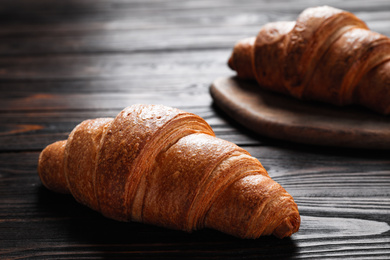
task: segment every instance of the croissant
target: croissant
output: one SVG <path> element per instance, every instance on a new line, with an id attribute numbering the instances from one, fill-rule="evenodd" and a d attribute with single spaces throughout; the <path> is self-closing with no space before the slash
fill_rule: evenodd
<path id="1" fill-rule="evenodd" d="M 322 6 L 307 9 L 302 12 L 295 22 L 276 22 L 267 24 L 262 27 L 256 37 L 241 40 L 235 45 L 231 56 L 228 62 L 229 67 L 236 71 L 239 78 L 248 79 L 255 79 L 261 87 L 292 96 L 299 99 L 314 100 L 341 106 L 353 104 L 361 105 L 380 113 L 385 114 L 390 114 L 390 38 L 369 30 L 366 24 L 351 13 L 328 6 Z"/>
<path id="2" fill-rule="evenodd" d="M 84 121 L 74 128 L 67 140 L 56 142 L 46 147 L 39 155 L 38 172 L 43 185 L 56 192 L 72 194 L 77 201 L 101 213 L 105 216 L 120 221 L 136 221 L 189 232 L 203 228 L 212 228 L 242 238 L 257 238 L 262 235 L 274 235 L 280 238 L 289 236 L 298 231 L 300 224 L 300 217 L 297 206 L 290 194 L 270 177 L 259 161 L 253 157 L 245 150 L 230 142 L 217 138 L 209 125 L 197 115 L 161 105 L 134 105 L 124 109 L 114 118 L 101 118 Z"/>

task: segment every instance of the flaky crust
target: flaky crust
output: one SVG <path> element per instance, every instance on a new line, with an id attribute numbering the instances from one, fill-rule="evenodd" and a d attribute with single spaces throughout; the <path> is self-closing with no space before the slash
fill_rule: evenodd
<path id="1" fill-rule="evenodd" d="M 351 13 L 327 6 L 304 9 L 295 22 L 282 22 L 270 23 L 263 26 L 254 41 L 253 45 L 249 46 L 246 39 L 237 43 L 229 60 L 229 66 L 237 71 L 238 76 L 243 75 L 252 75 L 262 87 L 301 99 L 315 100 L 338 105 L 360 104 L 385 115 L 390 113 L 390 71 L 384 69 L 390 61 L 390 38 L 370 30 L 364 22 Z M 250 60 L 251 67 L 240 65 L 242 60 Z"/>
<path id="2" fill-rule="evenodd" d="M 134 105 L 123 110 L 114 118 L 103 118 L 85 121 L 75 127 L 67 140 L 50 145 L 42 151 L 39 161 L 38 172 L 43 183 L 47 188 L 59 192 L 72 194 L 78 202 L 100 212 L 107 217 L 121 221 L 137 221 L 190 232 L 202 228 L 213 228 L 243 238 L 256 238 L 260 236 L 273 234 L 281 238 L 291 235 L 299 229 L 300 218 L 297 206 L 291 196 L 279 184 L 272 180 L 259 161 L 243 149 L 232 143 L 215 137 L 211 127 L 199 116 L 176 109 L 158 105 Z"/>

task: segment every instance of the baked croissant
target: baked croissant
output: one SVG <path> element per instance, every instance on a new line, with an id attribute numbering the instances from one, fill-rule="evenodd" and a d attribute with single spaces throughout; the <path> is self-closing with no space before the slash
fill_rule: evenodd
<path id="1" fill-rule="evenodd" d="M 256 79 L 259 85 L 267 89 L 290 95 L 299 99 L 314 100 L 339 105 L 359 104 L 383 114 L 390 114 L 390 38 L 369 30 L 364 22 L 351 13 L 327 6 L 322 7 L 308 8 L 301 13 L 295 22 L 276 22 L 267 24 L 262 27 L 256 38 L 243 39 L 236 44 L 228 63 L 231 68 L 236 71 L 239 78 L 250 79 Z"/>
<path id="2" fill-rule="evenodd" d="M 296 204 L 291 196 L 280 185 L 270 178 L 260 162 L 243 149 L 232 143 L 215 137 L 211 127 L 199 116 L 176 109 L 160 105 L 134 105 L 123 110 L 114 118 L 102 118 L 81 122 L 70 134 L 68 140 L 53 143 L 43 150 L 39 158 L 38 172 L 42 182 L 48 189 L 62 193 L 71 193 L 77 201 L 101 213 L 106 217 L 121 221 L 137 221 L 190 232 L 202 228 L 212 228 L 242 238 L 257 238 L 262 235 L 274 235 L 280 238 L 287 237 L 298 231 L 300 224 L 300 216 Z"/>

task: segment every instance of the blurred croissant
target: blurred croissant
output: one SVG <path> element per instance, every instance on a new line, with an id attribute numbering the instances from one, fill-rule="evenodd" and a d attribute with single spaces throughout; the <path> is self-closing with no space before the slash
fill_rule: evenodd
<path id="1" fill-rule="evenodd" d="M 250 79 L 256 79 L 259 85 L 270 90 L 290 95 L 299 99 L 314 100 L 339 105 L 359 104 L 383 114 L 390 114 L 390 38 L 369 30 L 365 23 L 351 13 L 327 6 L 308 8 L 301 13 L 296 22 L 281 22 L 269 23 L 262 27 L 256 38 L 250 38 L 242 40 L 236 44 L 228 63 L 231 68 L 236 71 L 239 78 Z"/>
<path id="2" fill-rule="evenodd" d="M 298 231 L 300 224 L 300 216 L 296 204 L 293 199 L 280 185 L 270 178 L 260 162 L 243 149 L 232 143 L 215 137 L 211 127 L 199 116 L 176 109 L 160 105 L 134 105 L 123 110 L 114 118 L 102 118 L 81 122 L 70 134 L 68 140 L 53 143 L 43 150 L 39 158 L 38 172 L 42 182 L 48 189 L 63 193 L 71 193 L 76 200 L 101 213 L 105 216 L 120 221 L 137 221 L 190 232 L 202 228 L 212 228 L 242 238 L 257 238 L 262 235 L 274 235 L 280 238 L 289 236 Z"/>

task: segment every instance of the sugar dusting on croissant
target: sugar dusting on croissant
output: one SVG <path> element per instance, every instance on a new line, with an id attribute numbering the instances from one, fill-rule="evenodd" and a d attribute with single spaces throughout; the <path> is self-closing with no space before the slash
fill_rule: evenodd
<path id="1" fill-rule="evenodd" d="M 204 228 L 212 228 L 242 238 L 257 238 L 263 235 L 274 235 L 280 238 L 289 236 L 298 231 L 300 224 L 300 217 L 297 206 L 292 197 L 279 184 L 272 180 L 259 161 L 243 149 L 232 143 L 215 137 L 211 127 L 199 116 L 176 109 L 159 105 L 134 105 L 123 110 L 114 118 L 103 118 L 85 121 L 75 127 L 67 140 L 54 143 L 44 149 L 39 158 L 38 172 L 43 184 L 50 190 L 63 193 L 71 193 L 77 201 L 101 213 L 105 216 L 120 221 L 136 221 L 189 232 Z"/>

